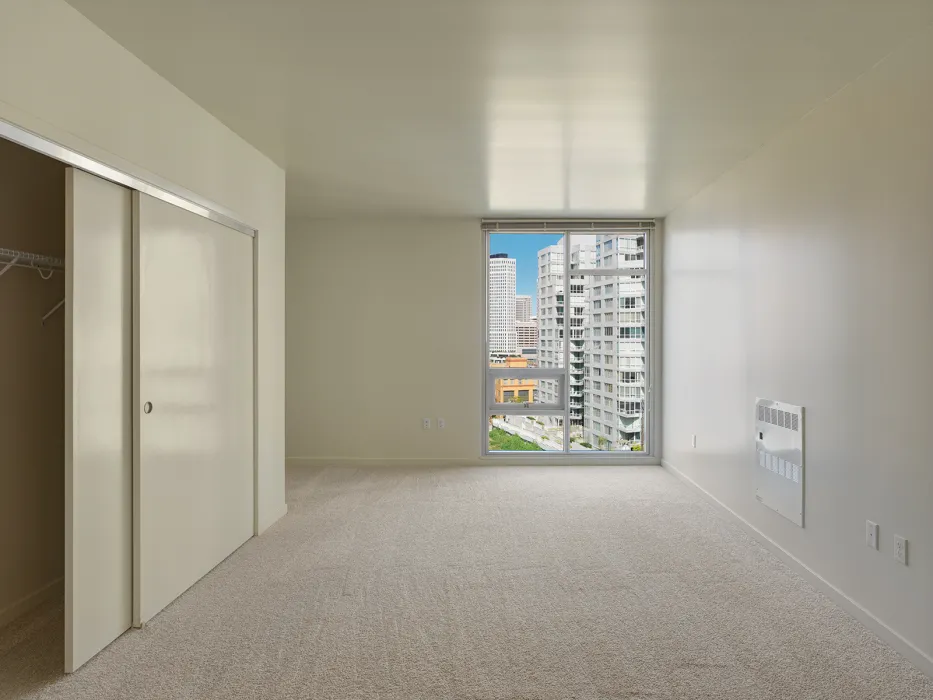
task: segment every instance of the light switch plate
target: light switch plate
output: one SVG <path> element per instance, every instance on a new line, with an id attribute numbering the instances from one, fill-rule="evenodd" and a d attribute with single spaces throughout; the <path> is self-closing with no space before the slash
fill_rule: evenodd
<path id="1" fill-rule="evenodd" d="M 870 520 L 866 520 L 866 545 L 878 551 L 879 547 L 878 541 L 879 529 L 878 524 Z"/>

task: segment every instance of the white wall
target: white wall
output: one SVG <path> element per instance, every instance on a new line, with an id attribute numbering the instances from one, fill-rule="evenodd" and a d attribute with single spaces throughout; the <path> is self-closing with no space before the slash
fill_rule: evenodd
<path id="1" fill-rule="evenodd" d="M 284 235 L 285 173 L 61 0 L 0 0 L 0 117 L 113 166 L 144 177 L 151 172 L 230 209 L 260 230 L 258 264 L 258 308 L 259 312 L 258 377 L 259 530 L 264 529 L 284 514 Z"/>
<path id="2" fill-rule="evenodd" d="M 933 29 L 928 29 L 673 213 L 666 222 L 663 413 L 664 459 L 926 655 L 909 654 L 929 672 L 933 669 L 933 468 L 929 447 L 933 414 Z M 753 402 L 757 395 L 806 406 L 806 529 L 799 529 L 754 500 Z M 895 532 L 910 539 L 910 566 L 905 568 L 892 557 Z M 881 550 L 875 552 L 863 544 L 867 517 L 881 524 Z"/>
<path id="3" fill-rule="evenodd" d="M 334 462 L 371 459 L 377 461 L 432 459 L 476 460 L 480 453 L 483 322 L 483 240 L 479 221 L 466 219 L 364 220 L 289 220 L 287 242 L 287 453 L 289 457 Z M 421 429 L 421 417 L 446 418 L 445 431 Z"/>
<path id="4" fill-rule="evenodd" d="M 33 270 L 12 267 L 0 279 L 0 502 L 0 621 L 2 625 L 48 597 L 61 597 L 64 568 L 64 381 L 64 309 L 59 310 L 44 326 L 39 320 L 65 296 L 65 275 L 57 272 L 45 281 Z M 57 162 L 0 139 L 0 247 L 65 258 L 65 167 Z"/>

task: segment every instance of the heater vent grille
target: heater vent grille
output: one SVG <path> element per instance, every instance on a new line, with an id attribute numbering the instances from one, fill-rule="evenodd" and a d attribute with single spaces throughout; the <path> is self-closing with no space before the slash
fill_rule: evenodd
<path id="1" fill-rule="evenodd" d="M 799 432 L 800 426 L 800 417 L 798 413 L 770 407 L 766 407 L 759 404 L 757 408 L 757 421 L 794 431 Z"/>

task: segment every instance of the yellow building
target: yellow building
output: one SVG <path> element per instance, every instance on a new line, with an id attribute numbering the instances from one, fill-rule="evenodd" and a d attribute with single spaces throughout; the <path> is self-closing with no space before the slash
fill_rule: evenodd
<path id="1" fill-rule="evenodd" d="M 495 381 L 495 403 L 507 403 L 514 402 L 521 403 L 534 401 L 534 394 L 537 387 L 537 380 L 525 378 L 500 378 Z M 494 358 L 490 363 L 490 368 L 527 368 L 528 362 L 525 357 L 507 356 L 500 358 Z"/>

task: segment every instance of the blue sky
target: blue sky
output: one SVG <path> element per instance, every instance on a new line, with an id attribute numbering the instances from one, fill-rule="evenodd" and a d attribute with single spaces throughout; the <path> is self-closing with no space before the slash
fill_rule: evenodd
<path id="1" fill-rule="evenodd" d="M 516 259 L 516 293 L 520 295 L 531 295 L 534 313 L 537 313 L 536 287 L 537 283 L 537 257 L 538 251 L 548 246 L 557 244 L 563 237 L 559 234 L 501 234 L 491 233 L 489 254 L 506 253 L 511 257 Z"/>

